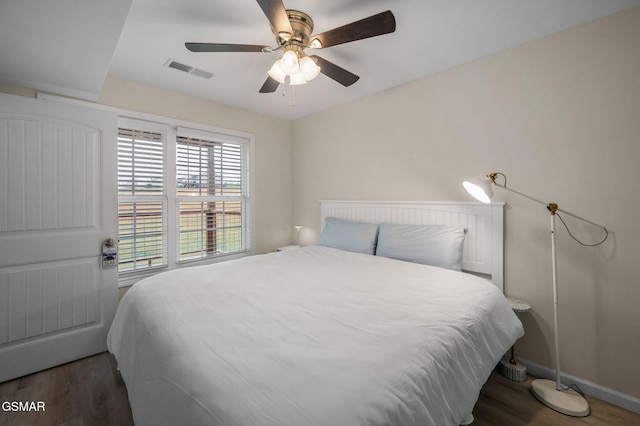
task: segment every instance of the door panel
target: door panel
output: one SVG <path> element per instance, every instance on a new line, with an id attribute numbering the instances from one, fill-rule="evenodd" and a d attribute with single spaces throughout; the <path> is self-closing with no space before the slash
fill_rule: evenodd
<path id="1" fill-rule="evenodd" d="M 117 237 L 116 194 L 116 138 L 117 118 L 114 112 L 81 105 L 25 98 L 0 94 L 0 382 L 105 350 L 107 333 L 117 304 L 117 270 L 101 268 L 100 255 L 103 239 Z"/>

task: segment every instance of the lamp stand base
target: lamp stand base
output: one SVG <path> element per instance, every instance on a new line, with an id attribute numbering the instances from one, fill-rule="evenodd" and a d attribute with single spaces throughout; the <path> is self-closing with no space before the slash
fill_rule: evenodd
<path id="1" fill-rule="evenodd" d="M 531 390 L 534 396 L 541 402 L 550 408 L 565 415 L 576 417 L 584 417 L 590 415 L 590 409 L 586 400 L 578 393 L 571 389 L 557 391 L 555 381 L 543 379 L 537 379 L 532 381 L 531 386 Z"/>

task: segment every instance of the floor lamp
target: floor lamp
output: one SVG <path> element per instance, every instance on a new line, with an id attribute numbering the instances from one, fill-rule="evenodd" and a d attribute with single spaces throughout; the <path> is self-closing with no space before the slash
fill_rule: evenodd
<path id="1" fill-rule="evenodd" d="M 478 200 L 488 204 L 493 196 L 492 184 L 503 188 L 540 204 L 545 205 L 550 213 L 552 267 L 554 308 L 555 367 L 555 381 L 543 379 L 532 380 L 531 389 L 534 396 L 543 403 L 554 410 L 567 415 L 577 417 L 583 417 L 589 415 L 590 411 L 589 405 L 582 395 L 574 390 L 562 385 L 560 377 L 559 334 L 558 317 L 558 294 L 555 228 L 556 223 L 555 218 L 559 217 L 562 223 L 566 225 L 558 213 L 561 212 L 603 229 L 606 236 L 599 242 L 595 244 L 585 244 L 576 239 L 567 228 L 569 235 L 582 245 L 595 246 L 602 244 L 608 236 L 607 228 L 559 209 L 557 204 L 544 202 L 514 190 L 506 186 L 506 176 L 501 173 L 492 173 L 481 179 L 470 179 L 463 182 L 465 189 Z M 497 176 L 503 176 L 504 184 L 496 183 Z"/>

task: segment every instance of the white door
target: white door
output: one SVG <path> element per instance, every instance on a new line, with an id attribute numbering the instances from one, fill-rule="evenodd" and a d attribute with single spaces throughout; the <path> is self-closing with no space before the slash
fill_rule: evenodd
<path id="1" fill-rule="evenodd" d="M 106 350 L 106 336 L 117 305 L 117 269 L 101 269 L 102 241 L 109 237 L 117 240 L 116 138 L 117 118 L 114 112 L 72 104 L 0 94 L 0 382 L 21 376 Z"/>

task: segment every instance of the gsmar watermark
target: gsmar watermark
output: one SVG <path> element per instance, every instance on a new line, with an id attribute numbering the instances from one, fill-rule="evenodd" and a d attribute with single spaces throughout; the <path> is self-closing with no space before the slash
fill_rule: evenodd
<path id="1" fill-rule="evenodd" d="M 42 412 L 46 411 L 46 405 L 44 401 L 3 401 L 1 405 L 2 411 L 9 412 Z"/>

